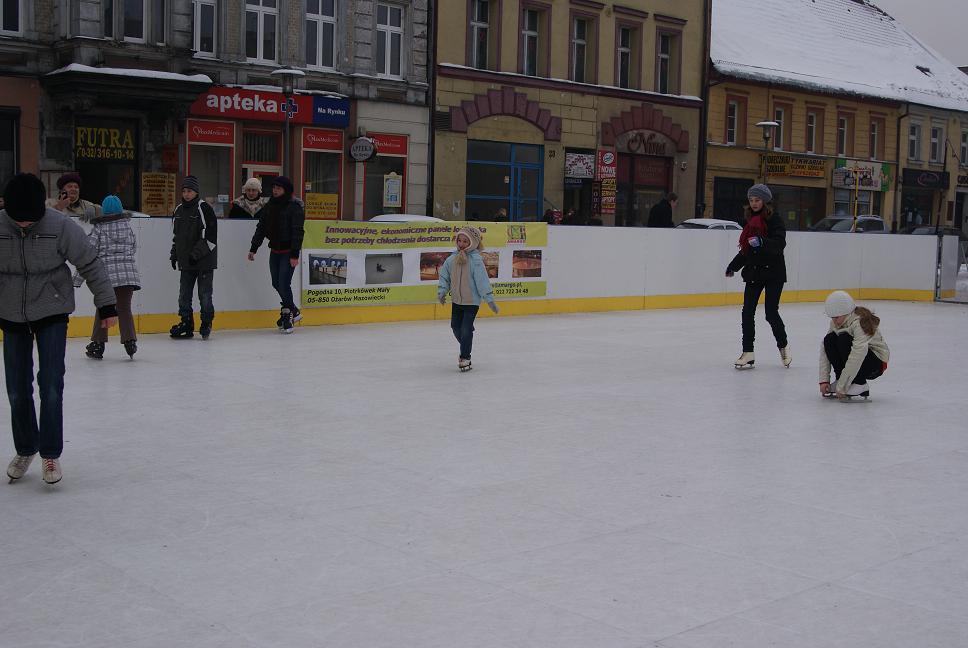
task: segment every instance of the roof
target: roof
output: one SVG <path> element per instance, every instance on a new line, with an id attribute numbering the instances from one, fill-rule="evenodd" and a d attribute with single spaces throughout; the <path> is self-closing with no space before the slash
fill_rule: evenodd
<path id="1" fill-rule="evenodd" d="M 201 74 L 189 75 L 151 70 L 120 68 L 95 67 L 73 63 L 49 73 L 45 76 L 53 76 L 68 73 L 77 73 L 100 74 L 114 76 L 134 77 L 150 79 L 158 79 L 174 81 L 185 81 L 211 84 L 212 80 L 206 75 Z"/>
<path id="2" fill-rule="evenodd" d="M 968 111 L 968 77 L 956 66 L 917 39 L 893 18 L 867 0 L 784 0 L 780 2 L 757 0 L 716 0 L 713 5 L 711 56 L 713 66 L 721 74 L 746 80 L 779 83 L 812 91 L 842 94 L 917 104 L 951 110 Z"/>

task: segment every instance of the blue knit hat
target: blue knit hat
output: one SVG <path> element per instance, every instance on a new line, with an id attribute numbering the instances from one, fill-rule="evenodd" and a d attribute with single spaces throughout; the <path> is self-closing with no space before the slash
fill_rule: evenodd
<path id="1" fill-rule="evenodd" d="M 123 211 L 122 203 L 119 197 L 115 195 L 110 195 L 105 197 L 102 203 L 102 212 L 105 216 L 121 214 Z"/>

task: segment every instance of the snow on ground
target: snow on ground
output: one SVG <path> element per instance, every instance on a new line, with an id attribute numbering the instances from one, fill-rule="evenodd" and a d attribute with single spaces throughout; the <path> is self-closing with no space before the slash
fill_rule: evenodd
<path id="1" fill-rule="evenodd" d="M 144 336 L 137 361 L 128 362 L 114 337 L 103 363 L 84 359 L 82 339 L 70 340 L 63 483 L 51 488 L 41 483 L 38 464 L 16 485 L 1 484 L 0 631 L 4 645 L 118 648 L 433 647 L 675 648 L 865 646 L 962 646 L 968 644 L 968 434 L 965 427 L 968 308 L 960 304 L 874 303 L 893 354 L 890 370 L 873 384 L 872 403 L 839 404 L 818 397 L 817 353 L 826 322 L 819 304 L 784 305 L 795 364 L 784 370 L 760 311 L 756 370 L 740 372 L 731 367 L 739 350 L 739 307 L 480 320 L 472 373 L 456 373 L 457 349 L 445 322 L 302 328 L 290 337 L 271 331 L 216 332 L 210 342 Z"/>

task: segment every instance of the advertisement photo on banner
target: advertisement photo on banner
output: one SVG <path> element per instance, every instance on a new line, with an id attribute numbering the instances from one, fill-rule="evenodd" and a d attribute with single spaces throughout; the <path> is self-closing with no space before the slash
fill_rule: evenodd
<path id="1" fill-rule="evenodd" d="M 397 284 L 402 283 L 404 267 L 402 253 L 379 253 L 377 254 L 367 254 L 365 258 L 365 285 Z"/>
<path id="2" fill-rule="evenodd" d="M 512 278 L 535 277 L 540 277 L 542 274 L 542 250 L 513 250 L 512 274 Z"/>
<path id="3" fill-rule="evenodd" d="M 318 285 L 345 284 L 347 279 L 347 258 L 345 254 L 316 255 L 310 254 L 308 258 L 309 274 L 309 285 Z"/>

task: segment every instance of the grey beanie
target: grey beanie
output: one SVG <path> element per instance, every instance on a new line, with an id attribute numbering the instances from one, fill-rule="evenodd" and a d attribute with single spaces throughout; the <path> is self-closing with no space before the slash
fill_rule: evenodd
<path id="1" fill-rule="evenodd" d="M 187 175 L 184 179 L 182 183 L 182 189 L 186 188 L 191 190 L 197 193 L 200 193 L 200 187 L 199 182 L 196 176 L 192 175 Z"/>
<path id="2" fill-rule="evenodd" d="M 771 202 L 773 198 L 772 192 L 766 184 L 759 183 L 754 185 L 748 190 L 747 195 L 748 198 L 756 197 L 761 199 L 766 203 Z"/>

